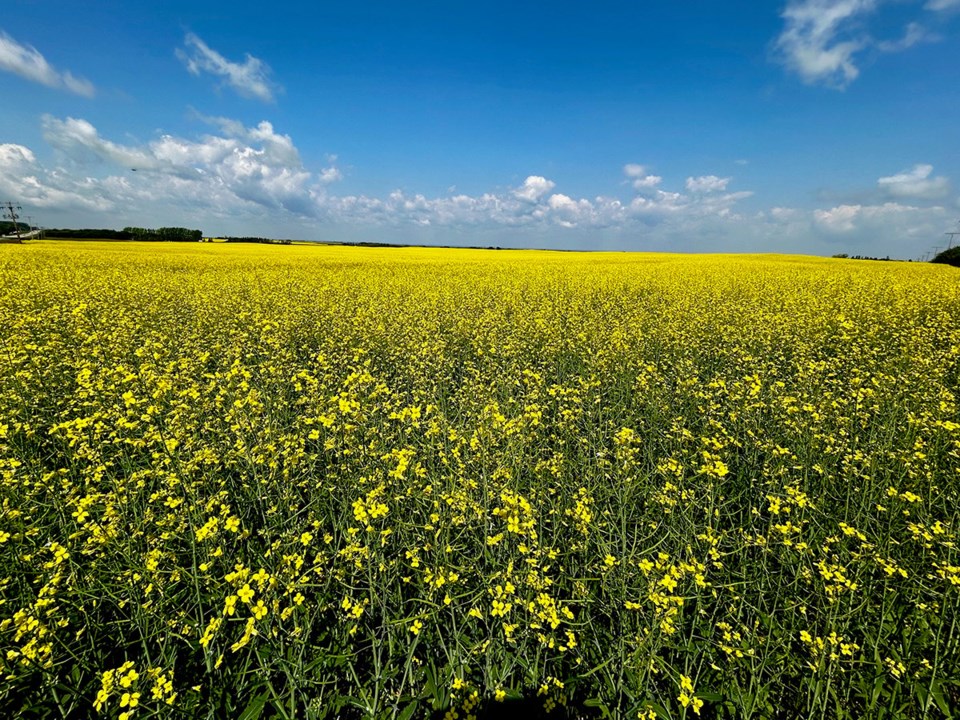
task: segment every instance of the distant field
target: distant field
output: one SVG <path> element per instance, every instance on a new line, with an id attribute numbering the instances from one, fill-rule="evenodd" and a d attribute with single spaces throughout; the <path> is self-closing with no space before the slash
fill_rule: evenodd
<path id="1" fill-rule="evenodd" d="M 960 281 L 952 267 L 776 256 L 701 256 L 109 242 L 0 246 L 0 706 L 30 717 L 449 717 L 500 716 L 510 708 L 528 715 L 667 718 L 949 718 L 960 706 L 960 321 Z"/>

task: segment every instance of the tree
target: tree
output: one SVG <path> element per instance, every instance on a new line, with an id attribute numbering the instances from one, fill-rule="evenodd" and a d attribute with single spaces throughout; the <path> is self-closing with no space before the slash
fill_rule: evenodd
<path id="1" fill-rule="evenodd" d="M 956 267 L 960 267 L 960 244 L 958 246 L 944 250 L 931 260 L 932 263 L 947 264 Z"/>

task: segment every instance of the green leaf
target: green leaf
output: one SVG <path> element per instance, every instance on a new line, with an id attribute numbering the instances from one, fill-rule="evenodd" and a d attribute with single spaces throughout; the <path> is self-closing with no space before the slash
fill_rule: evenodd
<path id="1" fill-rule="evenodd" d="M 269 697 L 269 691 L 265 691 L 252 700 L 238 717 L 237 720 L 257 720 L 261 715 Z"/>
<path id="2" fill-rule="evenodd" d="M 584 706 L 586 707 L 597 708 L 600 712 L 602 718 L 611 718 L 612 716 L 610 711 L 606 704 L 600 698 L 591 698 L 584 701 Z"/>
<path id="3" fill-rule="evenodd" d="M 940 710 L 948 720 L 952 720 L 953 716 L 950 709 L 949 705 L 944 697 L 941 683 L 939 681 L 931 682 L 930 694 Z"/>
<path id="4" fill-rule="evenodd" d="M 669 711 L 661 705 L 657 703 L 650 703 L 648 707 L 654 711 L 658 718 L 661 718 L 661 720 L 671 720 L 672 717 Z"/>
<path id="5" fill-rule="evenodd" d="M 408 704 L 401 712 L 397 717 L 397 720 L 409 720 L 413 715 L 417 708 L 418 703 L 414 701 Z"/>

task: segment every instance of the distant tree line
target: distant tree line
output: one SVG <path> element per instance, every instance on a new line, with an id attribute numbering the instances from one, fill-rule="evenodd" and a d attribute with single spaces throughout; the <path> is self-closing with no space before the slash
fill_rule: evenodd
<path id="1" fill-rule="evenodd" d="M 119 231 L 111 229 L 82 229 L 54 228 L 44 230 L 44 236 L 51 238 L 95 239 L 130 240 L 129 234 L 124 231 Z"/>
<path id="2" fill-rule="evenodd" d="M 163 227 L 154 229 L 131 227 L 127 227 L 122 230 L 118 230 L 103 228 L 57 228 L 43 229 L 44 236 L 50 238 L 125 240 L 172 242 L 199 242 L 202 237 L 202 231 L 178 227 Z M 0 222 L 0 234 L 8 234 L 14 232 L 14 224 L 9 222 Z M 25 232 L 29 229 L 21 222 L 20 231 Z"/>
<path id="3" fill-rule="evenodd" d="M 30 229 L 28 225 L 24 223 L 14 223 L 10 221 L 0 221 L 0 235 L 14 234 L 18 228 L 21 233 L 30 231 Z"/>
<path id="4" fill-rule="evenodd" d="M 930 261 L 932 263 L 946 264 L 960 268 L 960 245 L 941 252 Z M 846 253 L 833 254 L 832 258 L 863 260 L 890 261 L 893 259 L 888 256 L 882 258 L 876 257 L 857 255 L 849 255 Z M 912 262 L 912 260 L 907 260 L 907 262 Z"/>
<path id="5" fill-rule="evenodd" d="M 885 257 L 878 257 L 858 255 L 850 255 L 846 253 L 839 253 L 832 256 L 833 258 L 848 259 L 882 261 L 900 261 L 890 257 L 889 255 Z M 909 263 L 912 260 L 908 260 Z"/>
<path id="6" fill-rule="evenodd" d="M 179 227 L 163 227 L 154 229 L 135 227 L 126 227 L 122 232 L 128 233 L 129 239 L 141 241 L 186 242 L 198 242 L 202 239 L 203 235 L 202 230 L 195 230 Z"/>
<path id="7" fill-rule="evenodd" d="M 933 258 L 934 259 L 930 262 L 950 265 L 956 267 L 960 267 L 960 246 L 956 246 L 943 251 Z"/>

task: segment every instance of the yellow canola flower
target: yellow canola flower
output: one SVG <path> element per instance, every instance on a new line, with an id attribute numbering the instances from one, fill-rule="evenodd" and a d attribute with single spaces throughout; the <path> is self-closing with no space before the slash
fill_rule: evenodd
<path id="1" fill-rule="evenodd" d="M 237 591 L 237 596 L 240 600 L 246 604 L 249 604 L 252 600 L 256 592 L 246 583 L 241 589 Z"/>
<path id="2" fill-rule="evenodd" d="M 172 672 L 130 664 L 108 670 L 98 667 L 92 635 L 119 658 L 149 656 L 234 677 L 241 695 L 256 675 L 237 671 L 252 661 L 267 675 L 277 674 L 284 656 L 360 657 L 374 646 L 385 667 L 407 667 L 416 686 L 439 651 L 454 677 L 478 677 L 478 657 L 494 700 L 543 686 L 543 706 L 561 705 L 565 694 L 543 673 L 568 672 L 580 697 L 597 697 L 617 716 L 624 693 L 600 682 L 609 669 L 636 663 L 669 683 L 689 715 L 702 712 L 691 668 L 712 668 L 723 695 L 746 657 L 771 670 L 771 704 L 783 698 L 776 677 L 825 671 L 839 698 L 882 675 L 903 685 L 908 700 L 958 660 L 950 629 L 960 577 L 954 492 L 960 466 L 956 372 L 960 364 L 960 288 L 953 268 L 821 258 L 285 246 L 38 242 L 25 246 L 1 246 L 0 549 L 10 577 L 0 576 L 1 675 L 42 715 L 58 712 L 36 683 L 67 687 L 77 670 L 103 672 L 88 698 L 103 716 L 195 713 L 203 695 L 176 696 Z M 921 628 L 908 647 L 872 647 L 855 628 L 885 627 L 884 609 L 895 608 L 902 627 Z M 776 588 L 775 606 L 790 609 L 756 625 L 756 594 Z M 665 652 L 689 632 L 702 639 L 672 668 Z M 341 688 L 354 696 L 375 680 L 363 662 Z M 571 211 L 563 197 L 546 194 L 544 219 Z M 802 693 L 787 699 L 799 714 L 815 715 Z M 469 718 L 477 706 L 458 702 L 452 711 Z"/>

